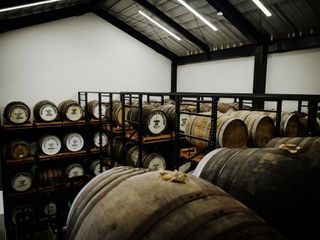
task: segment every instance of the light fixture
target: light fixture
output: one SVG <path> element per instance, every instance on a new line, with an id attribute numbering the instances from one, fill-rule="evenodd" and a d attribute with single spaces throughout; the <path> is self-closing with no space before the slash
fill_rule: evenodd
<path id="1" fill-rule="evenodd" d="M 272 16 L 271 12 L 258 0 L 252 0 L 260 9 L 264 14 L 268 17 Z"/>
<path id="2" fill-rule="evenodd" d="M 143 15 L 143 16 L 149 20 L 157 26 L 172 36 L 179 41 L 182 39 L 176 35 L 160 24 L 153 19 L 149 16 L 143 12 L 139 10 L 139 14 Z"/>
<path id="3" fill-rule="evenodd" d="M 202 21 L 209 26 L 212 30 L 217 31 L 218 29 L 206 19 L 201 15 L 194 9 L 192 7 L 182 0 L 176 0 L 191 12 Z"/>
<path id="4" fill-rule="evenodd" d="M 61 1 L 63 0 L 45 0 L 47 1 L 36 2 L 28 4 L 21 5 L 17 6 L 11 7 L 0 9 L 0 12 L 4 12 L 18 9 L 30 7 L 39 5 L 51 3 Z"/>

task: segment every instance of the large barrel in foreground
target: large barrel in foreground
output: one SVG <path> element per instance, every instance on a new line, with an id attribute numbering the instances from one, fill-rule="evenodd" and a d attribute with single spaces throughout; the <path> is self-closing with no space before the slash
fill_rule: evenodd
<path id="1" fill-rule="evenodd" d="M 319 232 L 313 219 L 319 217 L 319 211 L 320 161 L 310 158 L 308 154 L 292 154 L 282 149 L 270 148 L 252 148 L 250 149 L 216 149 L 205 156 L 198 165 L 193 174 L 202 178 L 218 186 L 255 211 L 267 221 L 291 239 L 309 239 L 314 233 L 319 239 Z"/>
<path id="2" fill-rule="evenodd" d="M 250 210 L 238 202 L 220 189 L 205 181 L 190 175 L 184 175 L 179 179 L 187 182 L 180 183 L 163 180 L 158 171 L 151 172 L 146 169 L 134 169 L 127 167 L 118 167 L 107 171 L 94 178 L 83 188 L 74 201 L 71 207 L 67 221 L 67 239 L 87 240 L 128 239 L 235 239 L 285 239 Z"/>

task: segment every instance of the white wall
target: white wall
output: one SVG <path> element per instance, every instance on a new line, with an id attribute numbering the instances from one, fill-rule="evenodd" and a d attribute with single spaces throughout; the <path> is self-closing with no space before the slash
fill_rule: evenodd
<path id="1" fill-rule="evenodd" d="M 320 94 L 320 48 L 318 49 L 304 50 L 284 53 L 272 54 L 268 55 L 268 63 L 266 85 L 266 93 L 296 94 Z M 283 108 L 287 111 L 293 111 L 297 110 L 297 102 L 285 102 Z M 274 108 L 275 104 L 267 104 L 268 108 Z"/>
<path id="2" fill-rule="evenodd" d="M 87 14 L 82 16 L 69 18 L 5 33 L 0 35 L 0 107 L 2 111 L 6 103 L 16 100 L 24 101 L 31 107 L 39 100 L 47 99 L 51 100 L 57 104 L 63 100 L 71 98 L 75 99 L 78 90 L 95 91 L 170 91 L 170 73 L 171 62 L 167 59 L 142 43 L 128 35 L 94 14 Z"/>
<path id="3" fill-rule="evenodd" d="M 251 93 L 253 84 L 254 57 L 244 57 L 246 58 L 241 58 L 209 62 L 178 66 L 177 86 L 177 90 L 181 92 L 220 92 L 233 93 L 231 92 L 240 93 Z"/>

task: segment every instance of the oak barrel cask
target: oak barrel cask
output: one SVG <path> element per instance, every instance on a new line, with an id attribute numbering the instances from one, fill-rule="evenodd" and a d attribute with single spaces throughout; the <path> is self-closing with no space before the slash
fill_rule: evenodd
<path id="1" fill-rule="evenodd" d="M 249 141 L 249 146 L 264 147 L 274 136 L 274 123 L 271 117 L 262 114 L 258 112 L 246 111 L 235 111 L 230 114 L 231 117 L 237 117 L 243 120 L 245 123 L 248 129 Z"/>
<path id="2" fill-rule="evenodd" d="M 31 173 L 27 171 L 22 171 L 24 172 L 18 172 L 13 175 L 11 179 L 11 185 L 13 189 L 14 190 L 18 192 L 23 192 L 28 190 L 31 188 L 33 181 L 33 177 Z"/>
<path id="3" fill-rule="evenodd" d="M 97 132 L 95 132 L 93 136 L 93 142 L 95 147 L 99 148 L 101 145 L 101 147 L 105 147 L 108 143 L 109 139 L 107 133 L 103 132 L 100 133 L 99 131 Z M 100 141 L 101 139 L 101 143 L 100 145 Z"/>
<path id="4" fill-rule="evenodd" d="M 63 173 L 61 169 L 55 168 L 50 168 L 48 169 L 43 169 L 39 170 L 38 174 L 39 184 L 42 186 L 52 186 L 53 183 L 62 179 L 63 177 Z"/>
<path id="5" fill-rule="evenodd" d="M 33 112 L 34 118 L 37 122 L 50 122 L 55 121 L 58 117 L 58 109 L 56 105 L 52 102 L 48 100 L 43 100 L 38 102 L 37 102 L 33 108 Z"/>
<path id="6" fill-rule="evenodd" d="M 9 143 L 8 151 L 10 156 L 14 159 L 26 158 L 27 157 L 30 155 L 30 146 L 28 142 L 22 139 L 15 139 Z"/>
<path id="7" fill-rule="evenodd" d="M 43 153 L 46 155 L 53 155 L 58 154 L 61 148 L 61 142 L 58 136 L 54 135 L 46 135 L 42 137 L 41 138 L 39 141 L 39 145 L 42 152 Z"/>
<path id="8" fill-rule="evenodd" d="M 83 148 L 84 144 L 84 140 L 81 134 L 74 132 L 70 133 L 69 133 L 64 136 L 63 141 L 64 145 L 68 151 L 73 152 L 77 152 L 81 150 Z"/>
<path id="9" fill-rule="evenodd" d="M 100 168 L 100 159 L 95 159 L 97 160 L 92 161 L 90 165 L 90 173 L 95 176 L 100 174 L 101 173 Z M 106 166 L 103 166 L 102 171 L 102 172 L 107 170 Z"/>
<path id="10" fill-rule="evenodd" d="M 227 149 L 221 148 L 208 153 L 199 163 L 193 174 L 202 178 L 216 185 L 224 190 L 253 210 L 268 222 L 278 229 L 290 239 L 308 239 L 307 235 L 314 233 L 319 237 L 319 233 L 312 219 L 320 213 L 319 201 L 320 173 L 320 159 L 316 159 L 310 158 L 308 154 L 292 154 L 282 149 L 272 148 Z"/>
<path id="11" fill-rule="evenodd" d="M 58 106 L 59 112 L 62 119 L 63 120 L 71 121 L 73 122 L 78 121 L 82 119 L 84 115 L 84 112 L 81 106 L 77 101 L 71 100 L 64 100 L 66 101 L 62 101 Z"/>
<path id="12" fill-rule="evenodd" d="M 83 165 L 78 163 L 76 163 L 68 165 L 65 169 L 65 175 L 67 178 L 71 178 L 81 176 L 85 175 L 84 174 L 84 170 Z"/>
<path id="13" fill-rule="evenodd" d="M 93 119 L 99 119 L 100 117 L 100 112 L 99 101 L 97 100 L 92 100 L 88 102 L 87 107 L 87 111 L 89 116 Z M 106 103 L 101 102 L 101 119 L 105 118 L 106 116 L 107 107 Z"/>
<path id="14" fill-rule="evenodd" d="M 176 116 L 176 106 L 174 105 L 168 104 L 166 105 L 162 105 L 157 108 L 160 110 L 161 110 L 166 113 L 169 125 L 168 127 L 170 127 L 172 131 L 173 130 L 175 129 L 176 122 L 175 124 Z M 184 113 L 180 113 L 179 118 L 179 124 L 180 122 L 179 130 L 183 132 L 185 131 L 185 127 L 186 123 L 190 116 L 189 114 Z M 187 109 L 182 107 L 180 111 L 183 112 L 189 112 L 191 111 Z"/>
<path id="15" fill-rule="evenodd" d="M 3 115 L 5 119 L 9 122 L 13 124 L 18 124 L 16 125 L 27 123 L 25 122 L 29 121 L 31 114 L 30 107 L 29 109 L 28 105 L 23 102 L 19 101 L 13 101 L 6 105 L 4 111 Z"/>
<path id="16" fill-rule="evenodd" d="M 250 210 L 220 189 L 208 182 L 191 175 L 182 175 L 179 182 L 165 181 L 158 171 L 152 171 L 145 169 L 134 169 L 127 167 L 118 167 L 107 171 L 95 177 L 82 189 L 75 199 L 69 212 L 66 229 L 68 240 L 78 239 L 103 240 L 112 239 L 240 239 L 286 239 Z M 165 172 L 166 176 L 175 173 Z"/>
<path id="17" fill-rule="evenodd" d="M 216 141 L 216 146 L 221 147 L 240 148 L 246 146 L 248 139 L 248 131 L 245 123 L 241 119 L 237 118 L 233 118 L 227 115 L 219 114 L 217 118 Z M 204 116 L 191 116 L 186 123 L 185 132 L 188 136 L 189 135 L 209 140 L 210 135 L 211 121 L 211 113 L 209 113 L 208 117 Z M 187 137 L 186 138 L 189 142 L 198 148 L 202 149 L 208 146 L 208 142 L 203 141 L 195 138 Z"/>

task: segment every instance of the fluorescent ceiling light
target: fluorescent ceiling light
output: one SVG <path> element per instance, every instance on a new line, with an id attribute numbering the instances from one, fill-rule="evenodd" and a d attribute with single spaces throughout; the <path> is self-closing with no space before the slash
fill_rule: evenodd
<path id="1" fill-rule="evenodd" d="M 147 15 L 143 12 L 139 10 L 139 13 L 149 20 L 157 26 L 172 36 L 179 41 L 182 39 L 176 35 L 160 24 L 153 19 L 149 16 Z"/>
<path id="2" fill-rule="evenodd" d="M 48 0 L 46 1 L 36 2 L 28 4 L 21 5 L 7 8 L 1 9 L 0 8 L 0 12 L 4 12 L 18 9 L 30 7 L 39 5 L 51 3 L 61 1 L 63 0 Z"/>
<path id="3" fill-rule="evenodd" d="M 195 10 L 189 5 L 185 2 L 181 0 L 176 0 L 191 12 L 202 21 L 209 26 L 212 30 L 217 31 L 218 29 L 206 19 Z"/>
<path id="4" fill-rule="evenodd" d="M 264 14 L 268 17 L 272 16 L 271 12 L 258 0 L 252 0 L 260 9 Z"/>

